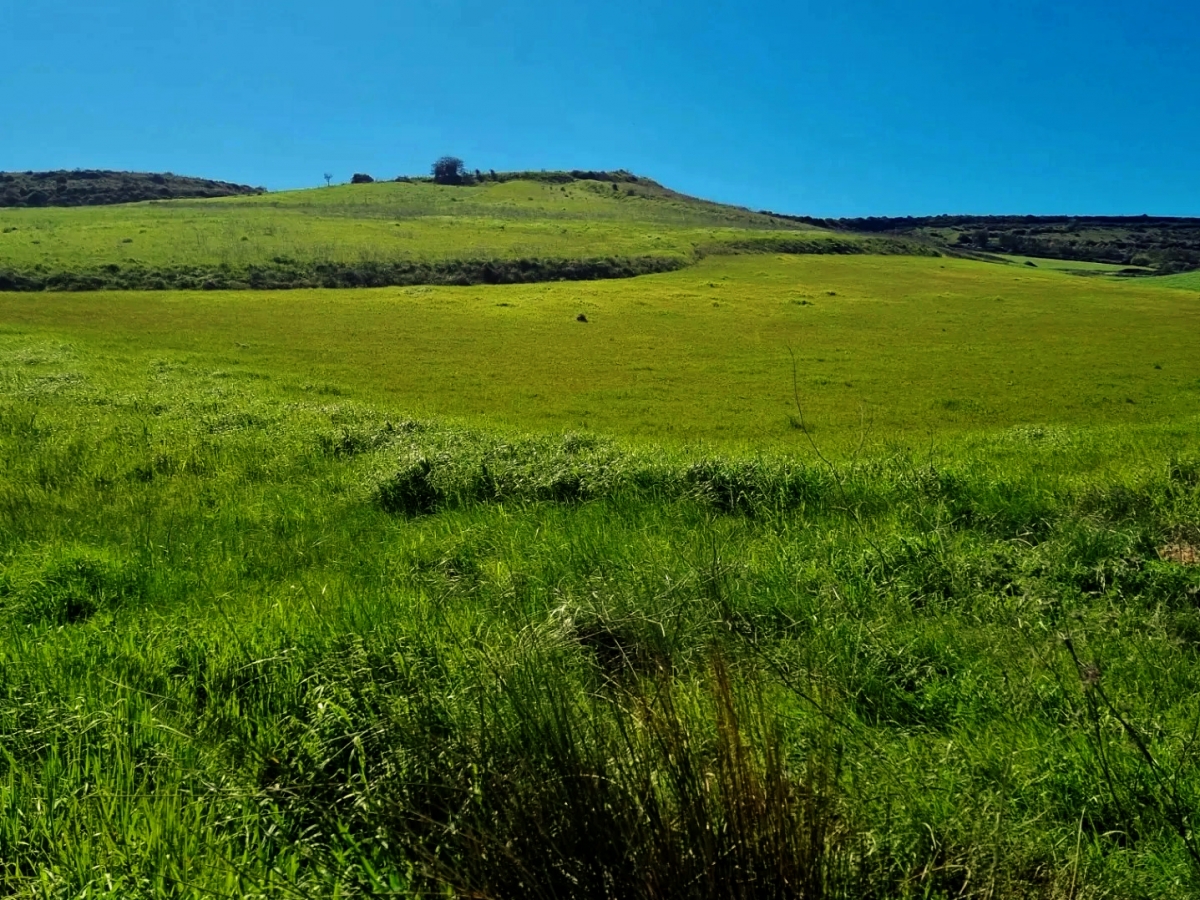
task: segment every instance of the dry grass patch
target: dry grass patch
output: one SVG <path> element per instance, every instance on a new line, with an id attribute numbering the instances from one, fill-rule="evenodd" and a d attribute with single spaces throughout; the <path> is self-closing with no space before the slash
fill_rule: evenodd
<path id="1" fill-rule="evenodd" d="M 1162 560 L 1176 563 L 1181 565 L 1190 566 L 1200 565 L 1200 549 L 1193 545 L 1182 541 L 1166 545 L 1157 551 Z"/>

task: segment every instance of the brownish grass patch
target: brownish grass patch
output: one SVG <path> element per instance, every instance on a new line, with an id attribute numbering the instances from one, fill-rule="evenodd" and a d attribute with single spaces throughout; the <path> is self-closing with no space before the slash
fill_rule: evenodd
<path id="1" fill-rule="evenodd" d="M 1187 566 L 1200 565 L 1200 549 L 1190 544 L 1183 542 L 1176 542 L 1160 548 L 1158 552 L 1161 559 Z"/>

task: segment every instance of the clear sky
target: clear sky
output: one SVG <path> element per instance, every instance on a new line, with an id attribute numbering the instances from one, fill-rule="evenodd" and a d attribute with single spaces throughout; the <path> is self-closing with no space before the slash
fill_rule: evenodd
<path id="1" fill-rule="evenodd" d="M 325 171 L 344 181 L 360 170 L 379 178 L 426 172 L 437 155 L 458 154 L 474 169 L 627 168 L 689 193 L 776 211 L 817 215 L 894 215 L 948 212 L 1200 215 L 1200 4 L 1193 0 L 818 0 L 512 2 L 367 0 L 264 2 L 249 0 L 0 0 L 0 169 L 113 168 L 191 174 L 281 188 L 319 185 Z"/>

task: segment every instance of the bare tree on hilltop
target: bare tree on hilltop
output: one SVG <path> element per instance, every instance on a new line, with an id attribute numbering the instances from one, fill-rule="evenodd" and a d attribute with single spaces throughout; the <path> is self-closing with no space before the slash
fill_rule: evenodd
<path id="1" fill-rule="evenodd" d="M 461 159 L 451 156 L 443 156 L 432 165 L 432 175 L 436 184 L 457 185 L 463 184 L 466 179 L 466 168 L 464 163 Z"/>

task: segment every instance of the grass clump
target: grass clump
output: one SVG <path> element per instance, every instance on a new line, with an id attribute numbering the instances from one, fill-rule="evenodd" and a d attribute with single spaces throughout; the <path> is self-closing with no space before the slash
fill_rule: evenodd
<path id="1" fill-rule="evenodd" d="M 426 458 L 418 456 L 407 460 L 390 476 L 379 481 L 372 492 L 374 500 L 384 511 L 395 514 L 416 515 L 434 512 L 445 494 L 431 479 L 432 465 Z"/>
<path id="2" fill-rule="evenodd" d="M 457 789 L 432 805 L 433 815 L 399 823 L 432 883 L 497 897 L 850 897 L 865 880 L 851 836 L 841 820 L 831 778 L 815 759 L 806 771 L 794 772 L 780 755 L 777 728 L 763 700 L 735 697 L 727 667 L 718 660 L 707 684 L 687 694 L 665 681 L 655 690 L 635 686 L 621 696 L 585 701 L 522 679 L 506 697 L 489 732 L 505 736 L 471 749 L 469 756 L 487 774 L 472 799 L 463 804 Z M 411 797 L 394 806 L 411 810 Z"/>
<path id="3" fill-rule="evenodd" d="M 0 602 L 15 619 L 29 624 L 52 625 L 69 625 L 87 621 L 99 612 L 113 612 L 140 593 L 140 576 L 136 564 L 114 558 L 108 551 L 81 547 L 56 547 L 37 559 L 7 567 L 0 582 Z"/>

